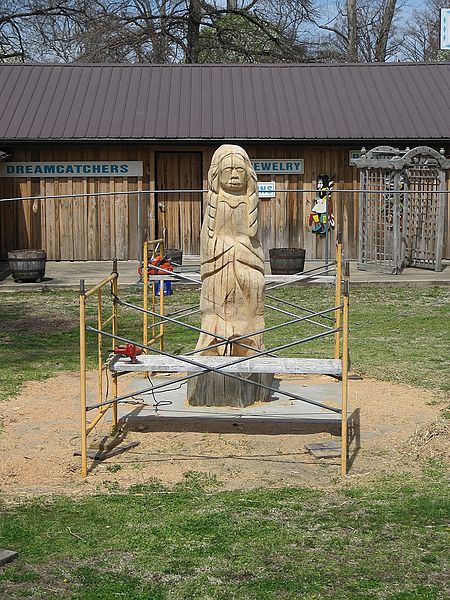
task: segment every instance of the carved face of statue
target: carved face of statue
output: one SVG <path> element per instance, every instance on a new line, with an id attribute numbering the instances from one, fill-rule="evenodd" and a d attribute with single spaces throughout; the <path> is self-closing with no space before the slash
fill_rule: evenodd
<path id="1" fill-rule="evenodd" d="M 234 154 L 230 154 L 221 161 L 219 178 L 221 187 L 227 192 L 239 192 L 246 189 L 247 183 L 247 169 L 244 160 L 238 155 Z"/>

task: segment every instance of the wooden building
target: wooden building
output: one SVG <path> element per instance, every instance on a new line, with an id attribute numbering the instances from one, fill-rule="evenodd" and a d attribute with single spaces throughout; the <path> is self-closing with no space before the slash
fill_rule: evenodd
<path id="1" fill-rule="evenodd" d="M 309 259 L 323 256 L 324 240 L 311 232 L 308 223 L 318 176 L 326 174 L 334 180 L 333 205 L 337 224 L 342 228 L 348 257 L 358 257 L 358 193 L 358 173 L 349 163 L 351 153 L 385 143 L 404 148 L 423 144 L 450 153 L 450 119 L 448 100 L 449 63 L 421 64 L 384 63 L 348 65 L 6 65 L 0 65 L 0 150 L 8 155 L 0 165 L 0 199 L 25 198 L 0 202 L 0 258 L 5 260 L 8 250 L 23 248 L 46 248 L 49 260 L 137 259 L 144 230 L 151 238 L 166 227 L 169 246 L 181 248 L 187 254 L 199 255 L 199 236 L 206 195 L 208 166 L 213 152 L 222 142 L 243 145 L 253 162 L 260 182 L 270 184 L 261 201 L 261 235 L 265 252 L 274 247 L 303 247 Z M 450 257 L 447 209 L 444 258 Z"/>

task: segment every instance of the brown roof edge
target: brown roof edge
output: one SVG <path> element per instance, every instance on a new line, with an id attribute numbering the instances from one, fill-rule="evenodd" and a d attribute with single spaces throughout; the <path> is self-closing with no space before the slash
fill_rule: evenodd
<path id="1" fill-rule="evenodd" d="M 19 142 L 84 143 L 215 143 L 227 140 L 261 143 L 348 143 L 397 141 L 445 143 L 450 137 L 449 87 L 450 63 L 330 63 L 209 65 L 203 64 L 188 65 L 71 63 L 30 63 L 0 64 L 0 139 L 5 143 Z"/>

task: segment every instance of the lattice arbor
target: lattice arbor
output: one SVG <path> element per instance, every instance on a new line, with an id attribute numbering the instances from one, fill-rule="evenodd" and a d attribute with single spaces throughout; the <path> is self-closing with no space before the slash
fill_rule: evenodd
<path id="1" fill-rule="evenodd" d="M 355 159 L 351 162 L 360 169 L 359 230 L 359 268 L 364 270 L 373 269 L 396 274 L 408 266 L 441 271 L 444 236 L 445 210 L 447 201 L 446 186 L 446 173 L 450 167 L 450 161 L 434 149 L 422 146 L 409 150 L 401 151 L 390 146 L 379 146 L 362 155 L 360 159 Z"/>

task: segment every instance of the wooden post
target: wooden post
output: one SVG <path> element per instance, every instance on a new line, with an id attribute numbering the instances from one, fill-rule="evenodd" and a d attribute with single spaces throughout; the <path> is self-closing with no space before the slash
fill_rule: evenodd
<path id="1" fill-rule="evenodd" d="M 362 169 L 360 173 L 360 189 L 357 200 L 359 225 L 358 234 L 359 237 L 358 242 L 358 263 L 361 264 L 368 261 L 367 260 L 368 241 L 365 221 L 366 217 L 367 203 L 367 180 L 365 175 L 368 169 Z"/>
<path id="2" fill-rule="evenodd" d="M 399 172 L 395 172 L 394 179 L 393 205 L 392 209 L 393 215 L 393 241 L 394 245 L 393 256 L 393 261 L 394 273 L 397 274 L 401 273 L 403 264 L 403 259 L 401 251 L 402 247 L 401 238 L 402 233 L 401 230 L 400 203 L 399 193 L 395 190 L 399 190 L 400 180 L 400 176 Z"/>
<path id="3" fill-rule="evenodd" d="M 116 276 L 111 283 L 111 289 L 113 297 L 112 310 L 112 335 L 117 337 L 118 331 L 118 306 L 117 302 L 118 288 L 118 280 L 117 261 L 116 257 L 113 261 L 113 272 Z M 118 422 L 118 416 L 117 403 L 115 402 L 112 406 L 112 419 L 113 427 L 116 427 Z M 112 379 L 113 385 L 113 397 L 117 399 L 118 393 L 118 378 L 115 372 Z M 113 336 L 112 341 L 112 350 L 114 350 L 117 341 Z"/>
<path id="4" fill-rule="evenodd" d="M 80 394 L 81 426 L 81 469 L 83 478 L 87 477 L 87 425 L 86 402 L 86 315 L 86 307 L 85 284 L 83 278 L 80 282 L 80 295 L 79 299 L 80 307 L 79 338 L 80 350 Z"/>
<path id="5" fill-rule="evenodd" d="M 446 179 L 446 174 L 442 167 L 439 176 L 439 189 L 438 198 L 437 221 L 437 233 L 435 243 L 435 272 L 442 272 L 442 261 L 444 245 L 445 214 L 445 209 L 448 195 L 445 193 Z"/>
<path id="6" fill-rule="evenodd" d="M 342 267 L 342 250 L 341 233 L 339 229 L 337 237 L 338 239 L 336 247 L 336 277 L 335 300 L 335 306 L 339 307 L 341 303 Z M 339 359 L 340 355 L 340 331 L 336 331 L 334 338 L 334 359 Z M 335 312 L 335 328 L 338 329 L 341 327 L 341 308 L 337 308 Z"/>
<path id="7" fill-rule="evenodd" d="M 348 260 L 345 264 L 344 287 L 343 310 L 343 325 L 342 348 L 342 404 L 341 427 L 341 473 L 344 478 L 347 473 L 348 441 L 347 414 L 348 392 L 348 370 L 349 366 L 348 355 L 349 312 L 349 263 Z"/>

